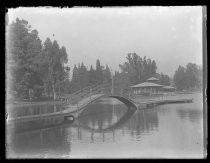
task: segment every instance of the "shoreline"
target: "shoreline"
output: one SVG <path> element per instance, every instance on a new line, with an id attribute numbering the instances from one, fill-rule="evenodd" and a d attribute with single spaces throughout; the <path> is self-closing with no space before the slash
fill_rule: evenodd
<path id="1" fill-rule="evenodd" d="M 36 106 L 41 105 L 58 105 L 69 104 L 69 102 L 67 101 L 48 101 L 34 102 L 26 101 L 28 102 L 24 101 L 15 101 L 9 100 L 7 101 L 6 102 L 6 106 L 8 106 L 15 105 L 19 107 L 24 106 L 34 106 L 38 105 Z M 175 95 L 180 95 L 187 94 L 185 95 L 189 94 L 199 93 L 201 92 L 192 92 L 194 93 L 190 92 L 192 93 L 178 93 Z M 147 98 L 151 99 L 155 99 L 155 97 L 150 97 L 145 98 L 148 100 Z"/>
<path id="2" fill-rule="evenodd" d="M 67 104 L 70 102 L 64 101 L 49 101 L 35 102 L 31 102 L 17 101 L 10 101 L 12 102 L 7 101 L 6 104 L 6 105 L 10 105 L 23 106 L 29 106 L 44 105 L 56 105 Z"/>

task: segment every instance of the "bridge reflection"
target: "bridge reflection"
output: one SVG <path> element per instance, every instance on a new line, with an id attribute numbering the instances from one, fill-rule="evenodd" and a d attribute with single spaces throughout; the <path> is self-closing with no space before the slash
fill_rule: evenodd
<path id="1" fill-rule="evenodd" d="M 114 110 L 115 112 L 115 109 L 110 107 L 109 109 L 107 108 L 103 108 L 103 106 L 101 106 L 98 109 L 99 105 L 95 104 L 97 105 L 92 105 L 92 108 L 91 108 L 87 111 L 84 110 L 81 114 L 83 114 L 72 124 L 81 128 L 88 130 L 91 132 L 108 132 L 116 129 L 119 128 L 130 119 L 135 112 L 136 110 L 136 108 L 129 108 L 125 111 L 122 112 L 124 112 L 122 116 L 119 119 L 119 115 L 115 117 Z M 89 117 L 83 118 L 81 118 L 88 115 L 90 115 Z M 105 105 L 106 107 L 108 106 L 106 105 Z M 113 105 L 108 105 L 111 106 Z M 104 116 L 99 116 L 102 115 Z"/>
<path id="2" fill-rule="evenodd" d="M 84 143 L 92 143 L 112 141 L 115 142 L 120 138 L 119 134 L 123 135 L 127 134 L 131 136 L 136 136 L 148 133 L 158 128 L 158 118 L 156 109 L 140 110 L 131 109 L 127 109 L 125 105 L 121 104 L 111 105 L 113 104 L 105 104 L 95 103 L 88 108 L 84 110 L 78 118 L 78 121 L 74 123 L 69 123 L 64 121 L 58 117 L 43 119 L 43 121 L 38 123 L 39 122 L 31 121 L 22 123 L 19 127 L 19 131 L 15 130 L 19 133 L 13 133 L 9 143 L 14 155 L 19 155 L 25 154 L 29 157 L 33 155 L 35 157 L 59 157 L 68 156 L 71 151 L 71 145 L 77 141 L 81 141 Z M 31 128 L 34 131 L 29 131 Z M 36 130 L 33 129 L 35 125 Z"/>

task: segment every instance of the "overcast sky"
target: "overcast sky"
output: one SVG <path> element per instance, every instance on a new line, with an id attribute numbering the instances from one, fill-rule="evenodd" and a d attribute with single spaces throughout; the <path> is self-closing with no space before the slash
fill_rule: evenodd
<path id="1" fill-rule="evenodd" d="M 154 60 L 155 60 L 158 68 L 156 72 L 162 72 L 172 77 L 179 64 L 184 66 L 189 62 L 194 62 L 198 64 L 202 64 L 202 8 L 198 6 L 188 7 L 178 6 L 180 7 L 132 7 L 110 8 L 66 8 L 62 9 L 58 8 L 23 8 L 9 9 L 8 15 L 10 23 L 18 17 L 27 20 L 32 27 L 32 29 L 38 29 L 40 39 L 44 42 L 47 37 L 57 40 L 60 46 L 65 46 L 69 57 L 69 64 L 71 68 L 76 64 L 83 61 L 85 65 L 89 68 L 91 63 L 95 68 L 96 59 L 100 59 L 102 66 L 108 64 L 111 69 L 119 70 L 119 64 L 126 62 L 126 54 L 134 52 L 142 57 L 145 56 Z"/>

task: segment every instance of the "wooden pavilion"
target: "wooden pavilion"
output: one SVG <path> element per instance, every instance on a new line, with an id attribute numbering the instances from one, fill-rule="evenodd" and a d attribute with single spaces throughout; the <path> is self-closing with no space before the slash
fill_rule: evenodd
<path id="1" fill-rule="evenodd" d="M 161 88 L 165 86 L 158 84 L 156 83 L 160 80 L 159 79 L 152 77 L 148 79 L 146 80 L 148 81 L 132 86 L 131 85 L 132 91 L 132 93 L 135 95 L 141 94 L 145 95 L 158 94 L 161 92 Z"/>

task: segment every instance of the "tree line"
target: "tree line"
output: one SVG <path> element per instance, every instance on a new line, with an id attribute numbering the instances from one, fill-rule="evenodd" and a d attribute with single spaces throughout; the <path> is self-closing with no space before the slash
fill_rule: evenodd
<path id="1" fill-rule="evenodd" d="M 21 20 L 17 18 L 16 21 L 8 25 L 6 31 L 6 62 L 7 60 L 6 69 L 8 91 L 13 93 L 16 92 L 18 97 L 29 97 L 32 95 L 38 97 L 48 97 L 55 100 L 62 94 L 70 94 L 80 89 L 90 85 L 99 84 L 106 84 L 111 86 L 112 82 L 112 78 L 111 71 L 108 65 L 102 66 L 99 59 L 96 60 L 95 70 L 91 64 L 89 69 L 85 66 L 83 62 L 74 65 L 72 72 L 72 78 L 70 81 L 70 71 L 68 55 L 64 46 L 60 46 L 56 40 L 51 41 L 49 37 L 42 43 L 38 35 L 38 30 L 32 30 L 31 27 L 26 20 Z M 119 64 L 120 71 L 114 71 L 113 78 L 114 88 L 119 89 L 128 89 L 130 86 L 144 82 L 151 77 L 155 77 L 159 79 L 159 84 L 166 85 L 171 85 L 172 81 L 178 90 L 195 88 L 201 88 L 202 84 L 202 68 L 193 63 L 188 63 L 185 67 L 179 66 L 174 75 L 173 80 L 167 75 L 163 73 L 157 73 L 157 66 L 155 61 L 145 56 L 143 57 L 135 53 L 127 53 L 126 60 L 123 64 Z"/>
<path id="2" fill-rule="evenodd" d="M 151 77 L 155 77 L 159 79 L 159 84 L 166 85 L 170 85 L 170 80 L 169 76 L 162 73 L 157 73 L 156 70 L 157 69 L 156 62 L 145 56 L 142 58 L 138 55 L 135 53 L 129 53 L 126 58 L 128 60 L 124 63 L 125 64 L 119 65 L 120 71 L 115 71 L 113 75 L 113 79 L 114 89 L 118 90 L 123 89 L 128 89 L 130 86 L 144 82 L 149 78 Z M 96 62 L 96 69 L 93 69 L 92 64 L 89 70 L 88 71 L 86 67 L 83 63 L 76 65 L 74 65 L 72 79 L 70 83 L 70 88 L 71 92 L 73 92 L 82 88 L 89 85 L 100 84 L 107 84 L 111 86 L 111 82 L 112 78 L 110 69 L 107 64 L 105 69 L 101 64 L 100 66 L 100 62 L 98 59 Z"/>
<path id="3" fill-rule="evenodd" d="M 39 37 L 37 30 L 32 30 L 31 27 L 26 20 L 21 20 L 17 18 L 15 22 L 13 22 L 7 26 L 6 40 L 7 66 L 7 73 L 9 88 L 9 92 L 16 92 L 17 96 L 30 97 L 31 95 L 40 96 L 48 96 L 56 100 L 57 96 L 66 89 L 64 89 L 66 82 L 68 82 L 68 78 L 70 69 L 67 65 L 68 59 L 66 49 L 63 45 L 61 48 L 56 40 L 52 41 L 48 37 L 43 44 Z"/>
<path id="4" fill-rule="evenodd" d="M 160 74 L 156 72 L 157 70 L 157 66 L 155 60 L 145 57 L 147 56 L 142 57 L 135 53 L 128 53 L 128 54 L 126 57 L 126 62 L 123 63 L 125 64 L 121 64 L 119 65 L 121 72 L 115 72 L 114 81 L 115 87 L 118 87 L 118 89 L 123 88 L 129 88 L 130 86 L 144 82 L 149 78 L 151 77 L 155 77 L 159 79 L 159 84 L 166 85 L 170 85 L 170 80 L 171 80 L 168 75 L 161 73 Z"/>
<path id="5" fill-rule="evenodd" d="M 108 65 L 105 66 L 107 67 L 101 66 L 100 61 L 101 60 L 97 59 L 96 64 L 96 68 L 95 70 L 91 64 L 89 71 L 82 61 L 81 65 L 79 62 L 78 67 L 75 63 L 73 70 L 72 79 L 70 83 L 68 84 L 70 85 L 69 89 L 70 93 L 74 92 L 80 89 L 90 85 L 101 84 L 111 85 L 111 73 L 110 69 Z"/>
<path id="6" fill-rule="evenodd" d="M 184 67 L 179 65 L 178 69 L 175 72 L 173 79 L 175 85 L 178 90 L 191 90 L 200 89 L 202 88 L 203 76 L 203 72 L 202 67 L 197 65 L 198 64 L 193 63 L 189 63 Z"/>

